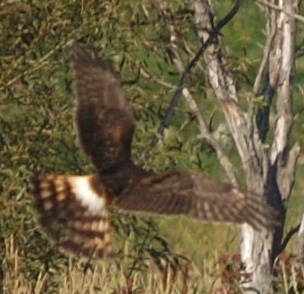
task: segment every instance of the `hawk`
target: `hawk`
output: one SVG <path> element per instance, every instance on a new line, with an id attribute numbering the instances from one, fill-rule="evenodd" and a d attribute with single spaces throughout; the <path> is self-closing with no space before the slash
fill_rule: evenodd
<path id="1" fill-rule="evenodd" d="M 96 55 L 79 48 L 74 48 L 71 60 L 74 73 L 74 89 L 76 100 L 75 124 L 81 146 L 85 154 L 91 159 L 97 170 L 96 174 L 79 176 L 71 175 L 38 174 L 33 177 L 28 187 L 29 192 L 33 195 L 40 218 L 41 225 L 52 240 L 56 242 L 61 250 L 67 253 L 83 257 L 92 257 L 101 258 L 113 255 L 110 237 L 109 207 L 113 207 L 121 212 L 171 216 L 186 215 L 201 221 L 238 223 L 239 224 L 247 223 L 257 230 L 271 229 L 275 223 L 275 211 L 263 201 L 262 197 L 225 183 L 212 179 L 200 173 L 184 171 L 165 171 L 157 173 L 145 170 L 133 162 L 131 158 L 131 147 L 135 124 L 134 114 L 117 78 L 109 63 L 98 59 Z"/>

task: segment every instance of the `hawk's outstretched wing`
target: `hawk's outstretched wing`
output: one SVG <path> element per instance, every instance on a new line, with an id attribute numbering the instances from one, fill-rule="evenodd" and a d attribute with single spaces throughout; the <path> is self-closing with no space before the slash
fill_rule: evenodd
<path id="1" fill-rule="evenodd" d="M 170 171 L 144 177 L 128 186 L 120 196 L 116 200 L 114 205 L 119 209 L 131 212 L 139 212 L 149 214 L 180 215 L 188 215 L 202 221 L 236 223 L 242 224 L 247 223 L 257 230 L 261 230 L 264 228 L 271 229 L 275 224 L 275 219 L 276 213 L 265 202 L 261 196 L 249 192 L 226 183 L 220 182 L 199 173 L 181 172 Z"/>
<path id="2" fill-rule="evenodd" d="M 198 173 L 168 171 L 157 174 L 145 171 L 132 162 L 130 156 L 131 143 L 135 125 L 133 113 L 122 90 L 118 81 L 106 62 L 100 61 L 94 56 L 76 47 L 72 57 L 74 73 L 75 92 L 77 103 L 75 120 L 81 144 L 86 154 L 90 157 L 97 169 L 98 174 L 90 176 L 73 176 L 39 175 L 34 178 L 29 186 L 29 190 L 36 200 L 37 208 L 41 216 L 41 223 L 52 239 L 59 243 L 60 247 L 64 250 L 71 253 L 89 257 L 93 254 L 98 257 L 104 257 L 112 254 L 109 235 L 109 223 L 107 206 L 111 204 L 122 211 L 169 215 L 188 215 L 202 221 L 212 221 L 240 223 L 248 223 L 254 228 L 260 230 L 264 228 L 270 229 L 276 224 L 276 215 L 271 207 L 266 204 L 260 196 L 215 180 Z"/>
<path id="3" fill-rule="evenodd" d="M 107 171 L 119 168 L 125 162 L 130 160 L 130 151 L 135 122 L 132 110 L 125 96 L 115 75 L 108 62 L 98 60 L 94 55 L 75 47 L 71 58 L 74 71 L 74 82 L 76 101 L 76 113 L 75 118 L 76 126 L 81 144 L 85 153 L 89 156 L 99 172 Z"/>

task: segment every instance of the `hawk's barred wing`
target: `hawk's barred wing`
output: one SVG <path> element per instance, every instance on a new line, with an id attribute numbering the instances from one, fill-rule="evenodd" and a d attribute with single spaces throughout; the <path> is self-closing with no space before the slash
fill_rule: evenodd
<path id="1" fill-rule="evenodd" d="M 58 244 L 61 251 L 81 257 L 93 257 L 100 258 L 112 256 L 112 250 L 110 242 L 110 231 L 108 213 L 106 206 L 108 199 L 99 191 L 94 188 L 95 176 L 69 176 L 47 175 L 40 175 L 33 178 L 28 188 L 30 193 L 34 196 L 36 207 L 40 215 L 40 223 L 51 239 Z"/>
<path id="2" fill-rule="evenodd" d="M 217 181 L 198 173 L 180 172 L 166 172 L 145 177 L 126 188 L 124 192 L 117 199 L 114 205 L 123 210 L 136 212 L 172 215 L 188 215 L 197 219 L 204 221 L 216 222 L 247 223 L 257 230 L 261 230 L 262 228 L 271 229 L 276 225 L 276 214 L 274 210 L 264 202 L 261 196 L 257 195 L 235 187 L 229 184 Z"/>
<path id="3" fill-rule="evenodd" d="M 97 59 L 93 55 L 75 47 L 71 58 L 74 72 L 74 82 L 76 101 L 76 114 L 75 119 L 79 137 L 82 146 L 85 152 L 89 156 L 99 172 L 116 169 L 125 162 L 130 160 L 130 151 L 135 122 L 132 110 L 121 88 L 120 83 L 116 78 L 108 63 Z"/>

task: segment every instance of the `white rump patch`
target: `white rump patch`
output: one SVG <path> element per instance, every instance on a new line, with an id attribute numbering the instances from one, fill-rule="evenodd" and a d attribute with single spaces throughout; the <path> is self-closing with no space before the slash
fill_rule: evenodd
<path id="1" fill-rule="evenodd" d="M 97 194 L 92 187 L 90 182 L 91 176 L 77 176 L 69 178 L 69 181 L 71 185 L 72 191 L 83 206 L 88 207 L 89 212 L 99 212 L 104 209 L 106 209 L 106 201 L 105 196 Z"/>

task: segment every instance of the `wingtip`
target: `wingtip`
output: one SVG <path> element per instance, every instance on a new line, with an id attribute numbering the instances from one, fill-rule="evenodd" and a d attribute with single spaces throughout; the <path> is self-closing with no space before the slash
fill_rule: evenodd
<path id="1" fill-rule="evenodd" d="M 103 59 L 98 57 L 98 53 L 100 53 L 95 49 L 97 48 L 87 48 L 89 47 L 84 48 L 75 42 L 71 47 L 71 51 L 69 56 L 69 60 L 74 64 L 92 64 L 96 65 L 97 64 L 101 66 L 105 70 L 112 71 L 110 72 L 115 73 L 113 63 L 110 59 Z"/>
<path id="2" fill-rule="evenodd" d="M 80 46 L 79 44 L 75 43 L 71 46 L 70 53 L 70 60 L 75 62 L 76 61 L 89 61 L 97 58 L 97 52 L 95 52 L 92 50 L 85 49 Z"/>
<path id="3" fill-rule="evenodd" d="M 263 218 L 258 220 L 259 222 L 260 223 L 250 224 L 255 230 L 260 231 L 264 230 L 271 231 L 275 230 L 283 225 L 282 224 L 280 221 L 279 214 L 277 210 L 276 210 L 272 207 L 268 205 L 267 206 L 267 213 L 268 215 L 263 217 Z"/>

